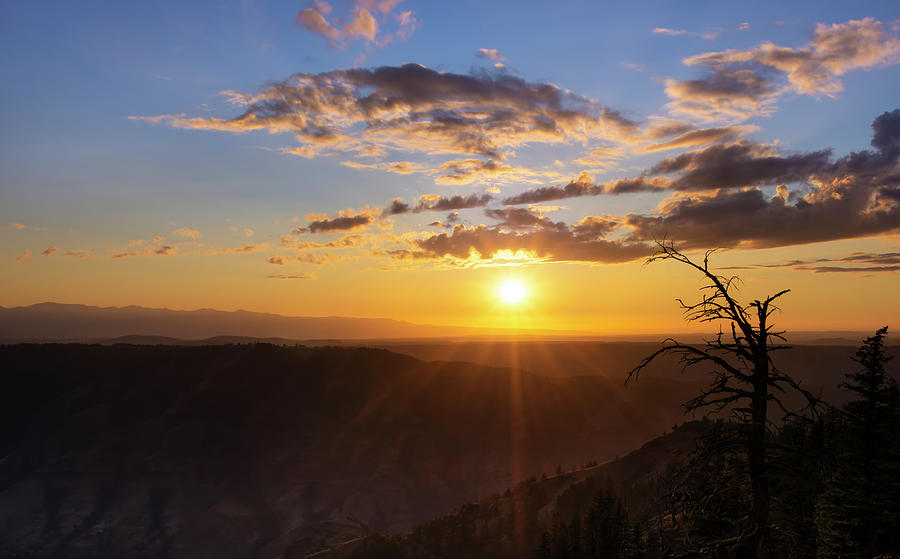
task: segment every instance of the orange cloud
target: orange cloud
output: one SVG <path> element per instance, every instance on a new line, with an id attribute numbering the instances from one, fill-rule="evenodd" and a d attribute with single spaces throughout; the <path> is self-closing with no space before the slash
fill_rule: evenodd
<path id="1" fill-rule="evenodd" d="M 348 43 L 355 40 L 362 40 L 368 45 L 385 46 L 390 43 L 409 39 L 419 22 L 414 16 L 412 11 L 402 12 L 391 18 L 387 17 L 400 0 L 357 0 L 352 7 L 349 14 L 329 20 L 333 6 L 322 0 L 314 0 L 308 8 L 300 10 L 295 17 L 295 23 L 308 31 L 321 36 L 327 40 L 331 48 L 343 48 Z M 381 25 L 388 23 L 392 18 L 396 23 L 395 30 L 386 34 L 382 32 Z M 342 25 L 336 24 L 339 21 L 347 21 Z"/>
<path id="2" fill-rule="evenodd" d="M 199 231 L 187 228 L 181 228 L 176 230 L 172 231 L 172 234 L 178 236 L 194 240 L 198 239 L 201 235 Z"/>

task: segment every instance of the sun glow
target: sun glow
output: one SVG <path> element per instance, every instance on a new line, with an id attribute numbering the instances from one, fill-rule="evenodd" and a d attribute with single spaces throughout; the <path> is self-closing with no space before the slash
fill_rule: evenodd
<path id="1" fill-rule="evenodd" d="M 500 285 L 499 291 L 500 298 L 504 303 L 511 304 L 517 304 L 523 301 L 526 295 L 526 290 L 524 285 L 520 281 L 514 280 L 509 280 Z"/>

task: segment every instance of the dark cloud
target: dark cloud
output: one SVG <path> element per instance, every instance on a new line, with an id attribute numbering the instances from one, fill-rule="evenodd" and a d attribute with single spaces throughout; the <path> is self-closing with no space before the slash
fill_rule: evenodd
<path id="1" fill-rule="evenodd" d="M 410 210 L 410 206 L 401 199 L 397 198 L 392 201 L 390 205 L 386 208 L 385 213 L 389 215 L 394 215 L 405 214 Z"/>
<path id="2" fill-rule="evenodd" d="M 635 243 L 615 241 L 592 237 L 580 237 L 567 230 L 543 229 L 527 232 L 507 232 L 497 227 L 478 226 L 472 227 L 458 225 L 451 231 L 412 241 L 413 246 L 411 250 L 388 251 L 391 256 L 402 259 L 440 259 L 449 258 L 461 261 L 469 261 L 474 254 L 480 255 L 476 260 L 492 259 L 504 250 L 514 254 L 525 252 L 531 257 L 552 261 L 575 261 L 605 263 L 619 263 L 647 257 L 653 251 L 647 243 Z"/>
<path id="3" fill-rule="evenodd" d="M 517 230 L 539 228 L 562 230 L 568 229 L 564 222 L 555 222 L 530 209 L 520 208 L 504 208 L 502 209 L 486 209 L 484 212 L 487 217 L 499 221 L 499 226 L 504 228 Z"/>
<path id="4" fill-rule="evenodd" d="M 900 207 L 896 204 L 879 206 L 874 203 L 873 190 L 861 184 L 844 184 L 830 185 L 826 190 L 801 199 L 793 205 L 788 204 L 782 196 L 767 197 L 762 190 L 720 191 L 711 196 L 691 195 L 670 200 L 661 207 L 659 216 L 632 215 L 626 216 L 626 224 L 634 229 L 631 240 L 646 240 L 669 236 L 687 248 L 713 247 L 717 246 L 751 248 L 783 246 L 860 237 L 888 233 L 900 229 Z"/>
<path id="5" fill-rule="evenodd" d="M 900 230 L 900 175 L 897 168 L 900 140 L 900 109 L 882 114 L 874 120 L 872 145 L 879 151 L 866 150 L 832 161 L 826 151 L 784 157 L 769 153 L 762 146 L 746 142 L 723 146 L 716 146 L 664 160 L 654 168 L 655 172 L 682 172 L 672 184 L 673 188 L 688 190 L 719 189 L 709 194 L 680 195 L 663 202 L 656 215 L 628 215 L 625 222 L 635 230 L 630 237 L 633 241 L 669 236 L 689 247 L 734 246 L 748 248 L 783 246 L 887 234 Z M 767 196 L 762 189 L 729 190 L 725 187 L 771 184 L 781 182 L 809 182 L 805 195 L 790 191 L 785 185 L 779 185 L 774 196 Z"/>
<path id="6" fill-rule="evenodd" d="M 530 190 L 517 195 L 505 198 L 502 202 L 506 205 L 533 204 L 569 198 L 601 194 L 603 191 L 602 187 L 592 183 L 591 179 L 586 174 L 582 174 L 576 179 L 563 186 L 542 187 Z"/>
<path id="7" fill-rule="evenodd" d="M 806 182 L 814 175 L 824 170 L 830 164 L 830 151 L 826 150 L 804 154 L 783 156 L 776 153 L 771 147 L 747 141 L 741 141 L 730 144 L 719 144 L 665 159 L 652 167 L 648 173 L 652 175 L 682 173 L 671 183 L 670 188 L 677 190 L 698 190 L 787 183 Z"/>
<path id="8" fill-rule="evenodd" d="M 890 112 L 885 112 L 874 120 L 872 125 L 873 133 L 873 138 L 870 144 L 874 147 L 888 160 L 896 160 L 900 154 L 900 109 L 896 109 Z"/>
<path id="9" fill-rule="evenodd" d="M 348 231 L 358 229 L 366 226 L 373 222 L 376 216 L 372 213 L 365 211 L 360 213 L 340 216 L 332 218 L 323 218 L 314 220 L 309 223 L 308 228 L 309 232 L 314 233 L 325 233 L 337 231 Z M 293 230 L 298 233 L 302 233 L 305 229 L 301 227 Z"/>
<path id="10" fill-rule="evenodd" d="M 888 253 L 870 253 L 854 252 L 847 256 L 839 258 L 823 258 L 808 260 L 792 260 L 784 262 L 771 264 L 756 264 L 726 268 L 724 269 L 755 269 L 778 268 L 789 268 L 799 270 L 810 271 L 816 273 L 880 273 L 900 271 L 900 253 L 896 252 Z M 840 266 L 833 264 L 851 264 Z"/>
<path id="11" fill-rule="evenodd" d="M 665 178 L 659 177 L 651 178 L 643 175 L 635 178 L 619 179 L 601 184 L 594 184 L 585 174 L 563 186 L 553 187 L 543 187 L 526 191 L 526 192 L 503 199 L 504 205 L 533 204 L 570 198 L 586 196 L 595 196 L 603 194 L 621 194 L 662 190 L 667 189 L 671 181 Z"/>
<path id="12" fill-rule="evenodd" d="M 167 245 L 162 245 L 164 246 L 159 246 L 153 249 L 153 254 L 157 256 L 170 256 L 174 255 L 177 251 L 178 247 Z"/>
<path id="13" fill-rule="evenodd" d="M 425 210 L 434 211 L 446 211 L 453 210 L 468 209 L 486 206 L 494 198 L 489 194 L 484 194 L 456 195 L 448 197 L 436 195 L 427 194 L 419 197 L 419 202 L 414 211 L 421 211 Z"/>
<path id="14" fill-rule="evenodd" d="M 613 218 L 602 216 L 587 216 L 572 226 L 572 230 L 575 235 L 580 238 L 592 238 L 603 237 L 613 230 L 619 227 L 621 224 L 620 220 Z"/>

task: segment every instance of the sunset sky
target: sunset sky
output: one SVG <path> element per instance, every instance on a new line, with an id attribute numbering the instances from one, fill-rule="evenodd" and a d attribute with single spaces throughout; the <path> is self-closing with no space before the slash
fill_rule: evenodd
<path id="1" fill-rule="evenodd" d="M 712 257 L 713 266 L 742 277 L 747 298 L 790 288 L 778 321 L 791 330 L 900 328 L 900 6 L 895 2 L 560 2 L 556 3 L 371 1 L 289 2 L 246 0 L 217 2 L 7 2 L 0 11 L 0 131 L 0 306 L 16 306 L 48 301 L 108 306 L 238 309 L 307 316 L 385 317 L 422 323 L 577 330 L 602 333 L 686 330 L 673 298 L 696 296 L 699 279 L 674 263 L 644 264 L 655 238 L 671 238 L 683 250 L 728 249 Z M 525 291 L 519 302 L 502 296 L 505 282 L 517 281 Z"/>

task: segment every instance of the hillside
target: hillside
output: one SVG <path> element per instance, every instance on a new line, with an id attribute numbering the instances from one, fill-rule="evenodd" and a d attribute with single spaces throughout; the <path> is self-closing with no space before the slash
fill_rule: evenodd
<path id="1" fill-rule="evenodd" d="M 500 559 L 533 556 L 538 548 L 539 539 L 545 527 L 554 518 L 568 519 L 586 512 L 598 492 L 609 489 L 621 497 L 632 516 L 642 516 L 648 513 L 657 499 L 656 489 L 658 481 L 665 476 L 667 468 L 680 464 L 695 446 L 698 438 L 706 430 L 703 422 L 693 422 L 682 425 L 669 434 L 656 438 L 623 457 L 601 465 L 582 468 L 537 480 L 528 480 L 517 485 L 511 492 L 464 505 L 419 526 L 409 533 L 392 536 L 373 534 L 334 546 L 314 555 L 317 559 L 371 559 L 383 557 L 433 559 L 451 559 L 459 557 L 489 557 Z M 300 555 L 289 555 L 285 559 L 301 559 Z"/>
<path id="2" fill-rule="evenodd" d="M 491 368 L 467 363 L 427 362 L 383 350 L 287 347 L 264 345 L 190 347 L 99 345 L 3 345 L 0 402 L 0 554 L 25 553 L 36 557 L 137 556 L 139 551 L 158 556 L 276 557 L 288 548 L 307 553 L 375 530 L 390 533 L 404 531 L 455 506 L 497 493 L 525 478 L 625 454 L 680 421 L 678 403 L 697 388 L 693 383 L 678 380 L 640 384 L 623 397 L 622 384 L 599 377 L 546 378 L 507 368 Z"/>

